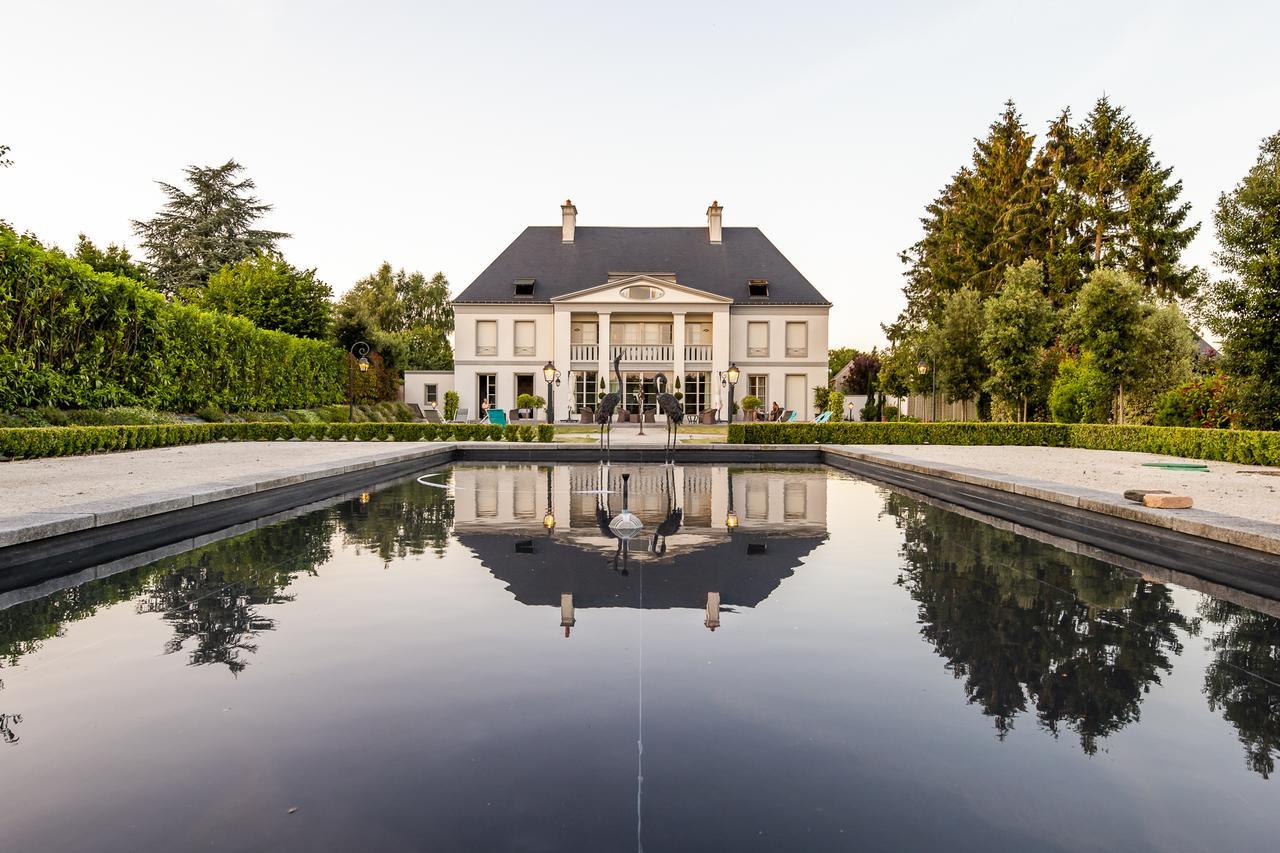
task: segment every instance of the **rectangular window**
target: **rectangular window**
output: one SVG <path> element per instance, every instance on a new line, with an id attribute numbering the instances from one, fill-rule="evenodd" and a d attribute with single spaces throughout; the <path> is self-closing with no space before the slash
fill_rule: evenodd
<path id="1" fill-rule="evenodd" d="M 598 343 L 598 324 L 594 322 L 576 322 L 571 325 L 571 343 L 581 345 L 594 345 Z"/>
<path id="2" fill-rule="evenodd" d="M 481 402 L 487 402 L 490 409 L 496 408 L 496 374 L 477 374 L 477 380 L 478 384 L 477 389 L 477 399 Z"/>
<path id="3" fill-rule="evenodd" d="M 807 322 L 787 322 L 786 327 L 786 357 L 807 357 Z"/>
<path id="4" fill-rule="evenodd" d="M 594 410 L 601 392 L 598 385 L 598 373 L 594 371 L 580 371 L 575 373 L 573 387 L 575 409 L 591 408 Z"/>
<path id="5" fill-rule="evenodd" d="M 424 384 L 424 401 L 426 405 L 433 408 L 438 405 L 437 384 L 431 383 Z"/>
<path id="6" fill-rule="evenodd" d="M 534 321 L 515 321 L 515 336 L 514 355 L 518 357 L 532 357 L 536 355 L 536 325 Z"/>
<path id="7" fill-rule="evenodd" d="M 769 357 L 769 322 L 748 322 L 747 327 L 747 357 Z"/>
<path id="8" fill-rule="evenodd" d="M 749 296 L 753 298 L 768 298 L 768 279 L 748 279 Z"/>
<path id="9" fill-rule="evenodd" d="M 747 376 L 747 394 L 758 397 L 762 402 L 761 411 L 767 413 L 769 410 L 772 402 L 769 398 L 768 393 L 768 378 L 767 374 L 755 374 Z"/>
<path id="10" fill-rule="evenodd" d="M 712 342 L 712 322 L 708 320 L 691 320 L 686 321 L 685 332 L 685 344 L 690 345 L 699 345 L 710 346 Z"/>
<path id="11" fill-rule="evenodd" d="M 497 356 L 497 320 L 477 320 L 476 325 L 476 336 L 475 340 L 476 356 Z"/>
<path id="12" fill-rule="evenodd" d="M 685 374 L 682 380 L 682 386 L 679 390 L 684 394 L 682 401 L 685 414 L 689 416 L 695 416 L 709 407 L 710 403 L 709 391 L 710 387 L 710 374 L 705 372 L 691 372 Z"/>

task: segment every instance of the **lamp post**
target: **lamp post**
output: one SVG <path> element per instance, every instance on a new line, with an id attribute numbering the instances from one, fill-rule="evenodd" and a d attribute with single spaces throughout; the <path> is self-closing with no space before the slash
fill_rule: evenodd
<path id="1" fill-rule="evenodd" d="M 370 363 L 367 357 L 370 347 L 366 342 L 357 341 L 350 347 L 349 354 L 353 357 L 349 363 L 349 423 L 354 421 L 354 385 L 355 373 L 357 366 L 362 374 L 368 371 Z"/>
<path id="2" fill-rule="evenodd" d="M 554 424 L 554 408 L 553 385 L 558 386 L 560 383 L 560 371 L 549 360 L 542 370 L 543 376 L 547 384 L 547 402 L 546 406 L 547 420 L 549 424 Z"/>
<path id="3" fill-rule="evenodd" d="M 928 362 L 923 357 L 919 362 L 917 367 L 919 376 L 923 376 L 928 372 L 932 372 L 932 393 L 931 397 L 932 411 L 932 422 L 937 422 L 938 418 L 937 391 L 937 381 L 936 366 Z"/>
<path id="4" fill-rule="evenodd" d="M 735 407 L 734 402 L 734 389 L 740 377 L 740 371 L 736 364 L 731 364 L 727 371 L 721 372 L 721 378 L 722 386 L 727 384 L 728 388 L 728 417 L 727 422 L 732 425 Z"/>
<path id="5" fill-rule="evenodd" d="M 847 401 L 847 408 L 848 412 L 846 420 L 852 422 L 854 419 L 854 403 L 851 399 Z"/>

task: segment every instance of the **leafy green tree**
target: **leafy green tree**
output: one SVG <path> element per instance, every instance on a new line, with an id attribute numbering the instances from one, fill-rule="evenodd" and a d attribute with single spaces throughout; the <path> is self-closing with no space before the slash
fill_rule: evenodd
<path id="1" fill-rule="evenodd" d="M 1091 242 L 1091 270 L 1115 268 L 1123 269 L 1148 292 L 1164 298 L 1192 296 L 1198 279 L 1198 271 L 1181 266 L 1180 254 L 1197 234 L 1200 224 L 1185 226 L 1191 204 L 1177 202 L 1182 190 L 1182 181 L 1171 181 L 1172 167 L 1163 167 L 1153 154 L 1150 137 L 1142 136 L 1126 113 L 1104 96 L 1098 100 L 1074 136 L 1075 157 L 1066 172 L 1066 189 L 1078 199 L 1081 216 L 1081 230 Z"/>
<path id="2" fill-rule="evenodd" d="M 1262 141 L 1258 160 L 1245 177 L 1228 193 L 1221 194 L 1215 214 L 1215 227 L 1220 249 L 1216 256 L 1217 263 L 1229 276 L 1212 284 L 1208 292 L 1206 317 L 1209 327 L 1223 339 L 1227 370 L 1241 381 L 1241 404 L 1247 425 L 1270 429 L 1280 428 L 1280 132 Z"/>
<path id="3" fill-rule="evenodd" d="M 360 280 L 338 300 L 334 313 L 334 335 L 340 345 L 348 347 L 357 340 L 366 340 L 382 349 L 389 364 L 398 369 L 448 369 L 452 367 L 452 351 L 447 336 L 454 330 L 454 317 L 447 278 L 440 272 L 428 279 L 420 272 L 409 273 L 402 269 L 394 270 L 390 263 L 384 261 L 374 273 Z"/>
<path id="4" fill-rule="evenodd" d="M 839 347 L 841 348 L 830 349 L 828 353 L 828 361 L 829 365 L 828 376 L 829 380 L 842 370 L 847 364 L 861 353 L 856 349 L 849 347 Z"/>
<path id="5" fill-rule="evenodd" d="M 932 332 L 930 349 L 934 356 L 939 374 L 939 384 L 948 402 L 975 399 L 986 384 L 989 372 L 983 352 L 982 339 L 984 324 L 983 302 L 981 294 L 972 285 L 948 295 L 945 301 L 941 322 Z"/>
<path id="6" fill-rule="evenodd" d="M 127 248 L 112 243 L 107 246 L 106 250 L 99 249 L 85 234 L 80 233 L 73 258 L 89 265 L 96 271 L 123 276 L 147 283 L 154 283 L 144 265 L 133 260 Z"/>
<path id="7" fill-rule="evenodd" d="M 314 270 L 298 270 L 278 255 L 263 251 L 238 263 L 226 266 L 210 277 L 204 288 L 188 291 L 194 302 L 203 308 L 244 317 L 261 328 L 277 330 L 303 338 L 325 339 L 329 333 L 332 291 L 328 284 L 317 278 Z"/>
<path id="8" fill-rule="evenodd" d="M 1154 415 L 1158 398 L 1165 392 L 1187 382 L 1192 378 L 1194 357 L 1196 353 L 1195 335 L 1182 311 L 1174 304 L 1147 306 L 1142 325 L 1137 368 L 1131 384 L 1132 390 L 1130 412 L 1136 412 L 1145 423 Z"/>
<path id="9" fill-rule="evenodd" d="M 244 167 L 230 159 L 224 165 L 208 167 L 190 166 L 184 169 L 190 190 L 157 181 L 167 199 L 162 209 L 152 219 L 133 222 L 134 231 L 141 242 L 154 277 L 167 292 L 177 294 L 189 288 L 202 288 L 209 278 L 224 266 L 237 263 L 262 251 L 275 252 L 279 241 L 290 237 L 287 233 L 256 228 L 254 224 L 272 210 L 272 205 L 264 203 L 251 193 L 256 186 L 250 178 L 238 178 Z"/>
<path id="10" fill-rule="evenodd" d="M 1049 411 L 1054 421 L 1061 423 L 1105 423 L 1110 421 L 1113 390 L 1107 378 L 1096 368 L 1090 355 L 1086 352 L 1080 359 L 1068 358 L 1060 362 L 1049 396 Z"/>
<path id="11" fill-rule="evenodd" d="M 1117 421 L 1124 424 L 1125 386 L 1139 376 L 1142 368 L 1142 349 L 1148 338 L 1145 323 L 1149 309 L 1142 301 L 1142 288 L 1126 273 L 1119 270 L 1100 269 L 1093 272 L 1079 295 L 1077 305 L 1071 320 L 1072 339 L 1093 357 L 1096 368 L 1118 390 Z"/>
<path id="12" fill-rule="evenodd" d="M 984 310 L 984 327 L 981 338 L 983 352 L 991 372 L 988 386 L 994 396 L 1007 402 L 1020 411 L 1022 420 L 1027 420 L 1028 398 L 1041 384 L 1044 350 L 1054 331 L 1056 317 L 1052 304 L 1042 292 L 1043 276 L 1039 261 L 1029 260 L 1018 267 L 1011 267 L 1006 271 L 1003 288 L 998 296 L 987 301 Z"/>

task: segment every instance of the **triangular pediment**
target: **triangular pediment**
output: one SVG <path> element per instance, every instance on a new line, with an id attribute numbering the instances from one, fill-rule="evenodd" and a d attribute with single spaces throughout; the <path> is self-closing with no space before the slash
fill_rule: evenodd
<path id="1" fill-rule="evenodd" d="M 634 306 L 672 304 L 731 304 L 732 299 L 678 283 L 669 276 L 635 274 L 612 280 L 593 287 L 555 297 L 549 300 L 554 303 L 614 303 Z"/>

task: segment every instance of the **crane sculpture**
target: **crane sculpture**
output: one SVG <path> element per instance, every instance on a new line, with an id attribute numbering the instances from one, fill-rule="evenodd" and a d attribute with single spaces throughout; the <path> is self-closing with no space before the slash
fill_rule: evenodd
<path id="1" fill-rule="evenodd" d="M 595 415 L 595 421 L 599 428 L 599 440 L 602 451 L 608 452 L 610 446 L 609 439 L 611 435 L 611 420 L 622 400 L 623 383 L 619 367 L 621 359 L 621 351 L 615 357 L 613 363 L 613 371 L 617 381 L 618 390 L 607 394 L 600 399 Z"/>
<path id="2" fill-rule="evenodd" d="M 656 400 L 658 408 L 665 414 L 667 432 L 664 452 L 669 450 L 673 455 L 678 439 L 678 429 L 684 418 L 683 408 L 680 401 L 673 395 L 666 392 L 666 376 L 659 372 L 655 377 L 658 392 Z"/>

